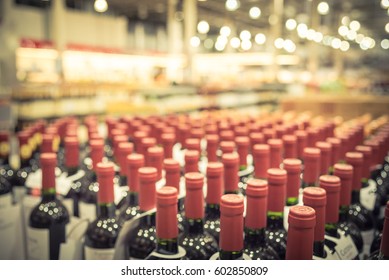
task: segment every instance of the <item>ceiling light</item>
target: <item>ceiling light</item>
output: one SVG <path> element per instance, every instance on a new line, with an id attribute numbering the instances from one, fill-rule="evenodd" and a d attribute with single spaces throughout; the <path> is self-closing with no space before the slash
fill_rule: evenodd
<path id="1" fill-rule="evenodd" d="M 255 42 L 259 45 L 261 45 L 265 43 L 266 41 L 266 36 L 264 34 L 260 33 L 259 33 L 257 34 L 256 34 L 255 38 Z"/>
<path id="2" fill-rule="evenodd" d="M 296 20 L 292 19 L 288 19 L 285 24 L 286 28 L 289 30 L 294 30 L 296 28 L 297 24 Z"/>
<path id="3" fill-rule="evenodd" d="M 357 38 L 357 34 L 356 31 L 352 30 L 349 30 L 346 36 L 347 39 L 350 40 L 355 40 Z"/>
<path id="4" fill-rule="evenodd" d="M 241 30 L 240 36 L 239 36 L 242 41 L 245 40 L 250 40 L 251 38 L 251 33 L 247 30 L 243 30 L 242 32 Z"/>
<path id="5" fill-rule="evenodd" d="M 237 10 L 240 6 L 240 2 L 237 0 L 226 0 L 225 7 L 228 11 L 233 11 Z"/>
<path id="6" fill-rule="evenodd" d="M 222 42 L 218 40 L 219 41 L 216 41 L 215 45 L 215 49 L 218 51 L 222 51 L 224 50 L 226 45 L 222 43 Z"/>
<path id="7" fill-rule="evenodd" d="M 221 35 L 222 36 L 218 36 L 217 39 L 216 43 L 219 43 L 225 45 L 227 44 L 228 40 L 226 37 Z"/>
<path id="8" fill-rule="evenodd" d="M 350 21 L 350 18 L 348 16 L 344 16 L 343 18 L 342 16 L 341 23 L 346 26 L 349 25 Z"/>
<path id="9" fill-rule="evenodd" d="M 308 40 L 313 40 L 316 33 L 315 30 L 311 29 L 309 29 L 306 36 Z"/>
<path id="10" fill-rule="evenodd" d="M 389 8 L 389 0 L 381 0 L 381 6 L 384 10 L 385 9 Z"/>
<path id="11" fill-rule="evenodd" d="M 249 40 L 243 40 L 241 44 L 241 48 L 246 51 L 251 49 L 252 45 L 251 41 Z"/>
<path id="12" fill-rule="evenodd" d="M 341 40 L 338 38 L 334 38 L 331 43 L 331 46 L 335 49 L 339 49 L 341 46 Z"/>
<path id="13" fill-rule="evenodd" d="M 107 11 L 108 9 L 108 4 L 106 0 L 95 0 L 94 5 L 95 12 L 96 11 L 100 13 L 103 13 Z"/>
<path id="14" fill-rule="evenodd" d="M 230 43 L 231 47 L 235 49 L 239 48 L 240 44 L 240 39 L 236 37 L 232 37 L 234 38 L 231 38 Z"/>
<path id="15" fill-rule="evenodd" d="M 208 32 L 210 28 L 209 24 L 207 23 L 209 22 L 202 20 L 204 21 L 200 21 L 197 26 L 197 29 L 200 34 L 204 34 L 208 33 Z"/>
<path id="16" fill-rule="evenodd" d="M 360 28 L 360 23 L 358 21 L 354 20 L 350 22 L 350 29 L 355 30 L 353 31 L 358 31 Z"/>
<path id="17" fill-rule="evenodd" d="M 278 49 L 282 49 L 283 48 L 284 40 L 281 38 L 277 38 L 274 42 L 274 46 Z"/>
<path id="18" fill-rule="evenodd" d="M 190 40 L 190 42 L 191 46 L 195 48 L 199 47 L 199 46 L 201 42 L 199 37 L 195 36 L 193 36 Z"/>
<path id="19" fill-rule="evenodd" d="M 389 49 L 389 40 L 387 39 L 383 39 L 381 42 L 381 47 L 384 49 Z"/>
<path id="20" fill-rule="evenodd" d="M 314 41 L 318 43 L 320 43 L 323 39 L 323 34 L 320 32 L 315 32 L 315 34 L 313 38 Z"/>
<path id="21" fill-rule="evenodd" d="M 249 11 L 249 14 L 252 19 L 258 19 L 260 17 L 261 13 L 261 12 L 260 8 L 256 7 L 252 7 Z"/>
<path id="22" fill-rule="evenodd" d="M 360 44 L 365 36 L 362 34 L 357 34 L 357 36 L 355 40 L 358 44 Z"/>
<path id="23" fill-rule="evenodd" d="M 226 26 L 223 26 L 220 30 L 220 34 L 226 37 L 227 37 L 231 34 L 231 30 L 230 27 Z"/>
<path id="24" fill-rule="evenodd" d="M 296 46 L 293 41 L 292 41 L 288 39 L 283 42 L 283 47 L 287 52 L 292 53 L 296 50 Z"/>
<path id="25" fill-rule="evenodd" d="M 308 28 L 306 24 L 303 23 L 299 23 L 297 27 L 298 35 L 300 38 L 304 38 L 306 37 L 308 32 Z"/>
<path id="26" fill-rule="evenodd" d="M 342 41 L 340 46 L 340 50 L 342 51 L 346 51 L 349 50 L 350 46 L 349 42 L 345 41 Z"/>
<path id="27" fill-rule="evenodd" d="M 319 14 L 323 15 L 327 15 L 329 12 L 329 6 L 327 2 L 320 2 L 317 7 L 317 10 Z"/>
<path id="28" fill-rule="evenodd" d="M 339 27 L 338 30 L 339 35 L 343 36 L 343 37 L 347 35 L 348 31 L 349 31 L 347 26 L 345 26 L 343 25 Z"/>
<path id="29" fill-rule="evenodd" d="M 389 24 L 388 22 L 385 26 L 385 30 L 388 34 L 389 32 Z"/>

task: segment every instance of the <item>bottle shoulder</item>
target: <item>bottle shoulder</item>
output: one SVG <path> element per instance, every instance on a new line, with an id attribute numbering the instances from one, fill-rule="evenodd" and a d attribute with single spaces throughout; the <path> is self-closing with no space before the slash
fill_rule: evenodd
<path id="1" fill-rule="evenodd" d="M 57 199 L 47 201 L 43 200 L 38 204 L 34 207 L 30 214 L 30 226 L 40 228 L 47 228 L 53 225 L 58 224 L 65 224 L 69 222 L 70 217 L 67 208 L 63 205 L 61 201 Z"/>

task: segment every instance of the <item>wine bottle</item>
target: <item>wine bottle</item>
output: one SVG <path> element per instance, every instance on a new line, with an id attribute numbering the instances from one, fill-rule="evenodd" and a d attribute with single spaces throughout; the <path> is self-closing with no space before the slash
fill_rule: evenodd
<path id="1" fill-rule="evenodd" d="M 85 260 L 108 260 L 113 259 L 115 251 L 115 244 L 120 231 L 121 227 L 116 218 L 115 212 L 116 208 L 114 201 L 114 191 L 113 186 L 115 173 L 114 168 L 114 164 L 110 162 L 105 163 L 101 162 L 97 164 L 97 178 L 99 186 L 97 204 L 97 218 L 89 224 L 85 234 L 84 253 Z"/>
<path id="2" fill-rule="evenodd" d="M 139 168 L 143 167 L 145 163 L 144 156 L 141 154 L 131 154 L 126 157 L 126 165 L 125 163 L 128 184 L 129 190 L 127 194 L 124 198 L 126 201 L 122 206 L 119 213 L 118 220 L 119 224 L 123 226 L 124 222 L 130 220 L 140 214 L 139 207 L 138 192 L 139 194 L 139 171 L 138 173 Z"/>
<path id="3" fill-rule="evenodd" d="M 81 185 L 80 193 L 79 206 L 79 214 L 80 218 L 85 218 L 91 221 L 95 220 L 96 216 L 97 194 L 99 188 L 97 180 L 96 172 L 98 163 L 103 161 L 104 151 L 104 142 L 102 139 L 90 141 L 90 146 L 91 150 L 90 152 L 90 156 L 92 160 L 92 169 L 87 175 L 89 182 L 89 184 Z"/>
<path id="4" fill-rule="evenodd" d="M 311 147 L 308 147 L 304 149 L 303 157 L 304 167 L 304 169 L 302 179 L 302 187 L 304 188 L 308 186 L 317 186 L 319 176 L 320 168 L 320 149 Z"/>
<path id="5" fill-rule="evenodd" d="M 351 165 L 343 163 L 338 163 L 334 165 L 334 170 L 333 175 L 339 177 L 341 182 L 340 196 L 339 203 L 339 220 L 338 227 L 347 234 L 351 234 L 350 235 L 359 253 L 361 253 L 363 249 L 363 239 L 360 231 L 358 227 L 350 220 L 348 215 L 349 209 L 351 202 L 351 193 L 353 177 L 353 168 Z"/>
<path id="6" fill-rule="evenodd" d="M 233 193 L 238 194 L 239 192 L 239 184 L 238 186 L 239 180 L 238 172 L 239 170 L 239 157 L 237 153 L 227 153 L 222 155 L 222 162 L 224 166 L 224 194 L 229 194 Z"/>
<path id="7" fill-rule="evenodd" d="M 284 207 L 286 199 L 286 189 L 287 173 L 285 170 L 276 168 L 271 168 L 267 170 L 268 176 L 268 200 L 267 221 L 266 238 L 268 243 L 274 248 L 281 259 L 285 259 L 287 233 L 284 227 Z"/>
<path id="8" fill-rule="evenodd" d="M 239 156 L 239 170 L 243 170 L 247 169 L 248 164 L 247 162 L 247 158 L 249 151 L 249 145 L 250 141 L 248 137 L 246 136 L 239 136 L 235 138 L 235 142 L 237 147 L 237 151 Z"/>
<path id="9" fill-rule="evenodd" d="M 307 146 L 307 135 L 306 131 L 302 130 L 296 130 L 294 134 L 296 136 L 297 140 L 296 145 L 297 143 L 297 157 L 301 160 L 303 160 L 304 156 L 304 150 Z"/>
<path id="10" fill-rule="evenodd" d="M 139 183 L 139 212 L 142 213 L 149 212 L 146 216 L 141 218 L 139 225 L 134 231 L 135 233 L 128 243 L 128 254 L 131 259 L 145 259 L 155 248 L 156 244 L 155 211 L 151 211 L 156 208 L 156 193 L 157 171 L 155 167 L 142 167 L 138 169 Z"/>
<path id="11" fill-rule="evenodd" d="M 341 140 L 338 138 L 332 137 L 330 137 L 326 139 L 326 142 L 330 143 L 332 148 L 331 149 L 331 154 L 330 167 L 329 174 L 333 174 L 333 166 L 340 161 L 341 144 Z"/>
<path id="12" fill-rule="evenodd" d="M 301 184 L 300 176 L 301 172 L 302 164 L 301 160 L 300 160 L 296 158 L 287 158 L 283 160 L 283 169 L 285 169 L 287 173 L 286 197 L 286 206 L 290 206 L 297 205 L 299 201 L 299 191 Z"/>
<path id="13" fill-rule="evenodd" d="M 151 167 L 155 167 L 157 170 L 157 181 L 160 181 L 162 178 L 163 158 L 164 160 L 163 156 L 164 152 L 162 147 L 155 146 L 157 147 L 149 147 L 146 153 L 146 165 Z"/>
<path id="14" fill-rule="evenodd" d="M 375 260 L 388 260 L 389 258 L 389 200 L 386 205 L 384 220 L 384 224 L 382 232 L 382 237 L 380 247 L 380 249 L 376 251 L 371 254 L 370 255 L 368 259 Z"/>
<path id="15" fill-rule="evenodd" d="M 363 154 L 358 152 L 346 152 L 346 160 L 348 164 L 352 165 L 354 170 L 353 174 L 352 193 L 352 202 L 348 214 L 351 221 L 355 223 L 360 230 L 363 240 L 363 251 L 361 257 L 362 259 L 366 258 L 369 254 L 371 244 L 374 237 L 374 221 L 373 217 L 372 212 L 366 209 L 360 202 L 360 191 L 362 183 L 362 178 Z"/>
<path id="16" fill-rule="evenodd" d="M 297 138 L 295 135 L 285 134 L 287 135 L 283 135 L 282 139 L 284 147 L 283 146 L 284 152 L 284 158 L 297 158 Z"/>
<path id="17" fill-rule="evenodd" d="M 176 141 L 176 137 L 175 134 L 171 133 L 165 133 L 161 135 L 161 140 L 163 148 L 164 154 L 164 158 L 173 158 L 173 147 Z"/>
<path id="18" fill-rule="evenodd" d="M 0 131 L 0 209 L 8 207 L 12 204 L 12 186 L 10 181 L 13 175 L 13 171 L 9 164 L 9 154 L 10 150 L 9 139 L 9 133 L 5 131 Z"/>
<path id="19" fill-rule="evenodd" d="M 313 257 L 314 229 L 316 222 L 316 217 L 315 210 L 308 206 L 303 206 L 297 205 L 291 207 L 288 217 L 289 228 L 286 249 L 286 260 L 311 260 Z"/>
<path id="20" fill-rule="evenodd" d="M 185 201 L 185 212 L 184 231 L 179 238 L 179 243 L 186 251 L 187 258 L 193 260 L 208 260 L 212 255 L 218 251 L 218 246 L 217 242 L 213 236 L 204 230 L 204 197 L 203 193 L 204 177 L 201 173 L 193 173 L 185 173 L 186 194 Z"/>
<path id="21" fill-rule="evenodd" d="M 315 147 L 320 149 L 320 165 L 319 174 L 322 175 L 328 174 L 328 173 L 330 169 L 331 161 L 331 154 L 332 146 L 330 143 L 322 141 L 318 141 L 315 145 L 317 146 Z"/>
<path id="22" fill-rule="evenodd" d="M 270 149 L 269 145 L 265 144 L 255 144 L 253 148 L 254 173 L 254 177 L 258 179 L 267 179 L 267 171 L 270 167 Z"/>
<path id="23" fill-rule="evenodd" d="M 216 134 L 211 134 L 206 136 L 207 148 L 206 146 L 207 156 L 208 162 L 214 162 L 218 161 L 217 153 L 219 142 L 219 136 Z"/>
<path id="24" fill-rule="evenodd" d="M 206 199 L 205 218 L 204 229 L 208 232 L 219 242 L 220 226 L 220 199 L 223 193 L 223 189 L 224 167 L 222 163 L 216 162 L 209 162 L 207 166 L 206 172 L 207 180 L 207 192 Z"/>
<path id="25" fill-rule="evenodd" d="M 60 249 L 60 245 L 66 241 L 66 226 L 69 222 L 69 215 L 68 211 L 61 201 L 57 199 L 56 194 L 55 170 L 57 163 L 57 157 L 55 153 L 41 153 L 40 161 L 42 172 L 42 183 L 41 200 L 32 210 L 29 217 L 29 222 L 26 233 L 27 239 L 27 259 L 54 260 L 59 259 Z"/>
<path id="26" fill-rule="evenodd" d="M 123 187 L 124 186 L 128 186 L 127 169 L 127 165 L 126 167 L 127 161 L 127 156 L 133 153 L 134 147 L 133 143 L 129 142 L 120 142 L 118 145 L 118 151 L 116 156 L 119 167 L 120 168 L 119 173 L 119 181 L 118 179 L 119 186 Z M 122 203 L 119 203 L 118 207 L 120 207 Z"/>
<path id="27" fill-rule="evenodd" d="M 198 151 L 196 150 L 186 150 L 185 153 L 184 157 L 185 161 L 184 172 L 185 174 L 191 172 L 198 172 L 199 170 L 199 163 L 200 155 Z"/>
<path id="28" fill-rule="evenodd" d="M 326 244 L 332 251 L 337 253 L 340 259 L 358 259 L 358 251 L 351 237 L 348 232 L 343 231 L 339 231 L 338 223 L 339 219 L 338 209 L 339 209 L 340 194 L 341 182 L 339 177 L 331 175 L 322 175 L 319 179 L 320 185 L 326 192 L 327 200 L 326 207 L 325 222 L 326 240 Z"/>
<path id="29" fill-rule="evenodd" d="M 283 147 L 283 143 L 281 139 L 277 139 L 276 138 L 272 139 L 269 139 L 267 142 L 268 146 L 269 144 L 270 152 L 270 168 L 280 168 L 281 162 L 282 164 L 283 153 L 282 149 Z"/>
<path id="30" fill-rule="evenodd" d="M 156 238 L 157 240 L 155 249 L 145 258 L 148 260 L 181 260 L 186 259 L 186 251 L 183 247 L 179 246 L 178 236 L 177 215 L 177 188 L 166 186 L 161 188 L 157 192 L 157 200 L 156 204 L 157 208 L 156 213 Z"/>
<path id="31" fill-rule="evenodd" d="M 225 260 L 235 260 L 250 259 L 244 252 L 244 220 L 243 216 L 244 208 L 244 202 L 243 197 L 235 194 L 226 194 L 221 197 L 220 204 L 220 227 L 219 252 L 213 255 L 210 259 L 218 260 L 216 259 Z"/>
<path id="32" fill-rule="evenodd" d="M 266 232 L 267 204 L 268 186 L 266 181 L 252 178 L 247 181 L 246 198 L 247 198 L 245 222 L 244 252 L 253 260 L 278 260 L 279 258 L 277 253 L 266 240 Z"/>
<path id="33" fill-rule="evenodd" d="M 220 144 L 220 150 L 222 154 L 232 153 L 236 151 L 236 145 L 234 141 L 221 141 Z"/>
<path id="34" fill-rule="evenodd" d="M 144 155 L 146 160 L 146 166 L 147 164 L 147 150 L 152 147 L 156 146 L 157 143 L 155 138 L 150 137 L 146 137 L 141 140 L 141 151 L 140 153 Z"/>

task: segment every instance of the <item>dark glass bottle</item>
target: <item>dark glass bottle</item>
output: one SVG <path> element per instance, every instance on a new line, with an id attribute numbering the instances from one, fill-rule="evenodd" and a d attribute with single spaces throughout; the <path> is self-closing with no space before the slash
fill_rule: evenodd
<path id="1" fill-rule="evenodd" d="M 237 194 L 240 192 L 239 187 L 239 177 L 238 173 L 239 169 L 239 155 L 236 153 L 226 153 L 222 155 L 222 162 L 224 166 L 224 194 Z"/>
<path id="2" fill-rule="evenodd" d="M 288 219 L 289 226 L 288 229 L 288 236 L 286 250 L 286 260 L 312 260 L 313 255 L 314 233 L 314 229 L 316 221 L 316 217 L 314 209 L 308 206 L 303 206 L 297 205 L 291 207 L 289 212 Z"/>
<path id="3" fill-rule="evenodd" d="M 368 259 L 377 260 L 389 260 L 389 200 L 386 205 L 384 220 L 384 224 L 382 232 L 382 237 L 380 247 L 380 249 L 376 251 L 371 254 L 370 255 Z"/>
<path id="4" fill-rule="evenodd" d="M 177 211 L 177 188 L 166 186 L 161 188 L 157 192 L 156 226 L 156 238 L 157 240 L 155 249 L 145 258 L 148 260 L 180 260 L 187 259 L 185 249 L 179 246 L 178 236 Z"/>
<path id="5" fill-rule="evenodd" d="M 186 194 L 185 201 L 185 211 L 184 232 L 180 235 L 179 240 L 180 245 L 186 250 L 187 258 L 193 260 L 208 260 L 212 255 L 218 251 L 218 244 L 214 237 L 206 231 L 204 231 L 204 197 L 203 193 L 204 177 L 201 173 L 193 173 L 185 173 Z"/>
<path id="6" fill-rule="evenodd" d="M 42 182 L 41 201 L 32 210 L 29 217 L 29 224 L 26 231 L 27 237 L 27 259 L 49 259 L 54 260 L 59 259 L 60 248 L 60 244 L 66 242 L 66 226 L 69 222 L 69 215 L 68 211 L 61 201 L 57 199 L 56 194 L 55 169 L 57 165 L 57 156 L 53 153 L 42 153 L 40 159 L 42 174 Z"/>
<path id="7" fill-rule="evenodd" d="M 125 202 L 122 206 L 120 210 L 118 220 L 119 224 L 123 225 L 125 221 L 131 220 L 131 219 L 140 214 L 139 209 L 139 174 L 138 172 L 139 168 L 143 167 L 145 163 L 144 156 L 141 154 L 132 154 L 128 155 L 126 159 L 127 179 L 129 187 L 129 190 L 125 198 Z"/>
<path id="8" fill-rule="evenodd" d="M 240 260 L 244 259 L 244 220 L 243 216 L 244 208 L 244 201 L 242 196 L 234 194 L 226 194 L 221 197 L 220 206 L 220 227 L 219 252 L 215 254 L 210 259 L 231 260 Z"/>
<path id="9" fill-rule="evenodd" d="M 266 236 L 267 242 L 274 248 L 281 259 L 285 259 L 287 233 L 284 227 L 284 209 L 286 198 L 286 189 L 287 173 L 284 169 L 270 168 L 267 173 L 268 173 L 268 189 L 269 187 L 268 198 L 267 223 Z"/>
<path id="10" fill-rule="evenodd" d="M 341 184 L 339 204 L 339 220 L 338 225 L 339 229 L 343 230 L 346 234 L 350 234 L 351 237 L 359 253 L 361 253 L 363 249 L 363 239 L 360 231 L 358 227 L 350 220 L 348 215 L 349 207 L 351 203 L 351 192 L 353 177 L 353 168 L 351 165 L 343 163 L 335 163 L 333 170 L 334 175 L 340 178 Z"/>
<path id="11" fill-rule="evenodd" d="M 339 211 L 340 199 L 341 181 L 339 177 L 332 175 L 322 175 L 319 179 L 320 183 L 320 187 L 326 191 L 327 201 L 325 219 L 326 241 L 326 245 L 330 248 L 331 252 L 335 251 L 339 257 L 339 259 L 359 259 L 358 250 L 352 238 L 349 234 L 349 232 L 343 231 L 339 226 Z M 335 246 L 335 244 L 339 244 L 340 243 L 342 244 Z M 342 242 L 339 240 L 343 240 Z"/>
<path id="12" fill-rule="evenodd" d="M 358 152 L 347 152 L 346 155 L 346 160 L 348 164 L 352 165 L 354 170 L 353 174 L 352 193 L 352 198 L 351 205 L 348 212 L 349 219 L 360 229 L 363 240 L 363 249 L 362 253 L 361 258 L 366 258 L 370 253 L 370 247 L 374 237 L 374 219 L 371 211 L 367 210 L 360 202 L 360 191 L 362 183 L 363 154 Z"/>
<path id="13" fill-rule="evenodd" d="M 115 244 L 121 228 L 116 219 L 115 210 L 116 208 L 114 202 L 114 191 L 113 187 L 115 174 L 114 165 L 111 161 L 106 163 L 101 162 L 97 164 L 97 178 L 99 185 L 97 205 L 97 218 L 90 223 L 85 234 L 85 239 L 84 256 L 86 260 L 108 260 L 113 259 L 115 250 L 114 251 Z"/>
<path id="14" fill-rule="evenodd" d="M 268 186 L 266 181 L 252 178 L 247 181 L 246 197 L 247 201 L 246 206 L 244 246 L 244 251 L 252 260 L 278 260 L 279 258 L 277 253 L 266 240 L 267 197 L 268 193 Z"/>
<path id="15" fill-rule="evenodd" d="M 128 186 L 127 168 L 126 163 L 127 165 L 127 156 L 131 154 L 132 154 L 134 147 L 133 143 L 129 142 L 122 142 L 118 144 L 118 147 L 117 160 L 119 167 L 119 186 L 123 187 Z M 125 201 L 123 201 L 116 206 L 120 208 L 124 202 Z"/>
<path id="16" fill-rule="evenodd" d="M 304 165 L 303 169 L 302 183 L 302 187 L 304 188 L 308 186 L 317 186 L 319 176 L 320 168 L 320 149 L 311 147 L 308 147 L 304 149 L 303 158 Z"/>
<path id="17" fill-rule="evenodd" d="M 103 161 L 104 151 L 104 142 L 102 139 L 90 141 L 90 156 L 92 160 L 92 170 L 86 175 L 89 182 L 82 185 L 80 189 L 79 210 L 79 214 L 80 218 L 85 218 L 91 221 L 95 220 L 96 218 L 97 192 L 98 194 L 99 187 L 96 174 L 97 164 Z"/>
<path id="18" fill-rule="evenodd" d="M 128 254 L 131 259 L 144 259 L 155 249 L 156 245 L 155 211 L 151 211 L 156 207 L 156 193 L 157 171 L 155 167 L 142 167 L 138 169 L 139 177 L 139 212 L 141 213 L 150 212 L 144 217 L 142 217 L 138 226 L 134 231 L 135 233 L 128 243 Z"/>
<path id="19" fill-rule="evenodd" d="M 222 163 L 218 162 L 209 162 L 207 166 L 206 174 L 207 178 L 207 192 L 206 199 L 205 216 L 204 229 L 208 232 L 219 242 L 220 226 L 220 199 L 223 193 L 223 189 L 224 167 Z"/>

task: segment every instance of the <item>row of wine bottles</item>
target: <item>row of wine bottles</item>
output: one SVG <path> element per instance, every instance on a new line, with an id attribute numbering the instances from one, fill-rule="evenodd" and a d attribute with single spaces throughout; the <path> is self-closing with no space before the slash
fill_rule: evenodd
<path id="1" fill-rule="evenodd" d="M 2 232 L 9 237 L 16 231 L 22 231 L 25 238 L 25 258 L 30 259 L 62 259 L 70 249 L 72 258 L 87 259 L 352 259 L 366 259 L 379 252 L 381 257 L 387 257 L 388 229 L 387 203 L 389 194 L 389 125 L 385 116 L 372 120 L 365 116 L 345 122 L 337 120 L 308 119 L 286 114 L 255 117 L 234 113 L 227 116 L 212 112 L 207 112 L 200 116 L 172 115 L 162 116 L 106 118 L 104 123 L 94 116 L 87 116 L 82 122 L 72 117 L 62 118 L 50 123 L 40 120 L 17 133 L 20 163 L 17 168 L 9 164 L 10 140 L 13 136 L 6 132 L 0 132 L 1 158 L 0 207 L 2 213 L 0 223 L 15 225 Z M 6 214 L 16 205 L 21 205 L 21 221 L 10 221 Z M 76 231 L 82 231 L 75 237 L 71 237 Z M 5 254 L 1 258 L 11 258 Z"/>

